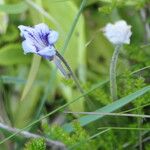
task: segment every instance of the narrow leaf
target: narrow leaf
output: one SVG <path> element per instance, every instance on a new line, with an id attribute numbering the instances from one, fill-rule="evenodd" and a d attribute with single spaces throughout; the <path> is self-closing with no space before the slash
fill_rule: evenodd
<path id="1" fill-rule="evenodd" d="M 33 57 L 33 59 L 31 67 L 27 81 L 27 82 L 23 91 L 21 98 L 21 100 L 25 99 L 26 95 L 27 96 L 31 89 L 36 77 L 37 73 L 39 69 L 39 66 L 41 61 L 41 57 L 40 57 L 36 55 Z"/>

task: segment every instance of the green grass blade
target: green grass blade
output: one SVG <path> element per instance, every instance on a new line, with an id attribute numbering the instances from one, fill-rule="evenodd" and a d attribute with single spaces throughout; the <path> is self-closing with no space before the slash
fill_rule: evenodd
<path id="1" fill-rule="evenodd" d="M 68 45 L 72 35 L 77 23 L 80 16 L 82 12 L 82 11 L 84 8 L 88 0 L 83 0 L 80 7 L 78 12 L 74 19 L 73 24 L 72 22 L 71 28 L 68 34 L 63 47 L 61 52 L 64 53 L 67 48 Z"/>
<path id="2" fill-rule="evenodd" d="M 97 110 L 95 111 L 98 112 L 107 112 L 109 113 L 114 111 L 120 108 L 133 101 L 137 98 L 141 96 L 150 90 L 150 86 L 147 86 L 131 94 L 116 101 L 108 105 Z M 87 116 L 80 117 L 78 120 L 82 127 L 83 126 L 84 126 L 97 120 L 98 119 L 102 118 L 102 117 L 106 115 L 94 115 L 96 116 L 90 115 L 85 115 Z M 72 123 L 67 123 L 69 124 L 65 124 L 63 127 L 66 131 L 71 132 L 74 130 L 73 127 Z"/>
<path id="3" fill-rule="evenodd" d="M 141 130 L 146 131 L 144 130 L 149 131 L 150 131 L 150 128 L 146 127 L 147 128 L 143 128 L 129 127 L 113 127 L 109 126 L 111 127 L 100 127 L 99 130 L 103 130 L 109 128 L 109 129 L 118 130 L 137 130 L 137 131 Z"/>
<path id="4" fill-rule="evenodd" d="M 139 118 L 137 117 L 142 118 L 150 118 L 150 115 L 135 114 L 123 113 L 113 113 L 99 112 L 66 112 L 64 113 L 71 114 L 77 114 L 92 115 L 102 115 L 113 116 L 117 117 L 115 116 L 122 117 L 136 117 Z"/>
<path id="5" fill-rule="evenodd" d="M 89 138 L 82 142 L 79 142 L 72 146 L 67 149 L 71 150 L 76 149 L 76 148 L 89 141 L 103 134 L 104 133 L 108 132 L 110 129 L 111 128 L 106 129 L 105 127 L 105 130 L 99 132 L 89 137 Z"/>
<path id="6" fill-rule="evenodd" d="M 134 108 L 123 111 L 120 113 L 125 113 L 137 110 L 145 107 L 150 106 L 150 102 L 149 102 L 145 104 Z"/>

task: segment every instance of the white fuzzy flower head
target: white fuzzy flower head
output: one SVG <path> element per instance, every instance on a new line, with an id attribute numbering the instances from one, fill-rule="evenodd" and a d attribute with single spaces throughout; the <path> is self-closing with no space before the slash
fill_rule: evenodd
<path id="1" fill-rule="evenodd" d="M 130 44 L 130 38 L 132 34 L 131 30 L 131 26 L 126 23 L 127 22 L 123 20 L 119 20 L 121 21 L 118 21 L 114 24 L 109 23 L 105 26 L 103 30 L 104 32 L 104 34 L 110 42 L 116 45 L 126 44 Z"/>

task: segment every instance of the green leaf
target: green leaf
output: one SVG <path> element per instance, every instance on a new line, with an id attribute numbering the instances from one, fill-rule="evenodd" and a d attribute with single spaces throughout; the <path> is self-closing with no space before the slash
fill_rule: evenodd
<path id="1" fill-rule="evenodd" d="M 102 112 L 109 113 L 114 111 L 120 108 L 133 101 L 137 98 L 141 96 L 150 90 L 150 86 L 147 86 L 131 94 L 116 101 L 108 105 L 97 110 L 95 111 L 98 112 Z M 84 126 L 97 120 L 98 119 L 102 118 L 102 117 L 106 115 L 86 115 L 84 116 L 79 118 L 78 120 L 82 127 L 83 126 Z M 71 132 L 75 129 L 73 129 L 73 125 L 72 123 L 68 123 L 64 125 L 63 126 L 63 127 L 66 131 Z"/>
<path id="2" fill-rule="evenodd" d="M 22 48 L 20 44 L 10 44 L 6 46 L 5 46 L 0 49 L 0 65 L 10 65 L 19 64 L 28 63 L 30 60 L 30 56 L 26 57 L 23 53 L 23 52 Z"/>
<path id="3" fill-rule="evenodd" d="M 40 63 L 41 61 L 41 57 L 36 55 L 33 57 L 32 63 L 28 77 L 27 82 L 24 88 L 21 98 L 21 100 L 24 100 L 28 94 L 30 92 L 36 77 L 38 72 Z"/>
<path id="4" fill-rule="evenodd" d="M 0 7 L 0 11 L 5 12 L 9 14 L 18 14 L 26 11 L 28 7 L 26 3 L 24 2 L 19 2 L 21 3 L 13 4 L 1 4 Z"/>

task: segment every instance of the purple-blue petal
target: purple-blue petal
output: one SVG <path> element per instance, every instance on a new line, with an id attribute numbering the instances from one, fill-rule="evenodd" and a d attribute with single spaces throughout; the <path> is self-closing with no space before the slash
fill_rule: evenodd
<path id="1" fill-rule="evenodd" d="M 22 46 L 24 51 L 24 54 L 29 53 L 37 53 L 36 50 L 37 52 L 36 46 L 32 45 L 33 44 L 29 41 L 26 40 L 22 42 Z"/>
<path id="2" fill-rule="evenodd" d="M 54 47 L 54 43 L 57 41 L 58 37 L 58 33 L 56 31 L 52 30 L 50 30 L 46 24 L 42 23 L 39 24 L 34 26 L 34 27 L 25 26 L 21 25 L 17 27 L 21 30 L 21 37 L 22 35 L 24 42 L 23 40 L 22 44 L 24 51 L 25 55 L 27 53 L 35 53 L 47 59 L 53 59 L 54 55 L 55 57 L 56 52 Z"/>
<path id="3" fill-rule="evenodd" d="M 48 36 L 48 38 L 49 44 L 53 44 L 57 41 L 59 36 L 58 32 L 57 32 L 53 30 L 52 30 Z"/>
<path id="4" fill-rule="evenodd" d="M 47 59 L 50 59 L 54 57 L 56 53 L 56 52 L 55 48 L 53 46 L 49 46 L 43 49 L 36 53 L 43 57 Z"/>

